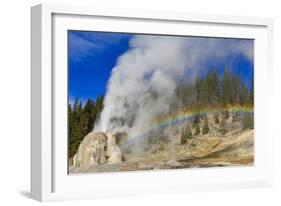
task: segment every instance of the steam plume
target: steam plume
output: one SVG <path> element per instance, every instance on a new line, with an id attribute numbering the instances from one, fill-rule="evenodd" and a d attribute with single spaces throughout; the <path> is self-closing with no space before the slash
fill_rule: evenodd
<path id="1" fill-rule="evenodd" d="M 155 116 L 168 112 L 171 106 L 178 103 L 175 92 L 178 82 L 185 76 L 194 77 L 200 69 L 204 69 L 204 63 L 213 58 L 225 59 L 230 55 L 239 53 L 252 60 L 253 56 L 251 41 L 215 38 L 185 37 L 158 36 L 144 35 L 136 35 L 130 41 L 130 49 L 124 54 L 118 58 L 117 65 L 112 71 L 107 87 L 107 90 L 104 101 L 104 108 L 101 114 L 99 123 L 95 126 L 95 130 L 114 133 L 119 132 L 126 132 L 129 137 L 133 135 L 135 136 L 139 135 L 150 127 L 151 122 Z"/>

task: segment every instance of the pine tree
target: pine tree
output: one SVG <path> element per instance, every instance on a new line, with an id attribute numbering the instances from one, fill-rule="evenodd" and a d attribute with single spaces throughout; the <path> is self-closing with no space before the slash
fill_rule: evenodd
<path id="1" fill-rule="evenodd" d="M 217 69 L 215 69 L 212 74 L 212 85 L 213 83 L 212 88 L 212 102 L 213 104 L 217 104 L 219 102 L 220 96 L 220 89 L 219 78 Z"/>
<path id="2" fill-rule="evenodd" d="M 197 126 L 195 125 L 198 124 L 199 124 L 200 120 L 200 118 L 199 114 L 195 114 L 193 117 L 193 127 Z"/>
<path id="3" fill-rule="evenodd" d="M 92 100 L 88 99 L 83 109 L 83 115 L 86 121 L 85 123 L 86 123 L 85 127 L 86 133 L 88 133 L 93 130 L 93 128 L 95 120 L 93 114 L 94 102 Z"/>
<path id="4" fill-rule="evenodd" d="M 239 94 L 240 99 L 239 97 L 239 103 L 242 105 L 247 104 L 245 103 L 249 102 L 248 98 L 249 94 L 248 96 L 248 90 L 245 84 L 243 83 L 241 83 L 240 96 Z"/>
<path id="5" fill-rule="evenodd" d="M 204 87 L 205 91 L 203 92 L 206 96 L 206 103 L 213 105 L 218 103 L 219 101 L 220 96 L 219 79 L 217 70 L 213 70 L 208 73 L 206 77 L 203 81 L 204 81 Z"/>
<path id="6" fill-rule="evenodd" d="M 200 78 L 201 77 L 197 77 L 195 81 L 196 97 L 196 103 L 200 105 L 202 102 L 202 82 Z"/>
<path id="7" fill-rule="evenodd" d="M 88 99 L 84 107 L 81 100 L 80 102 L 78 98 L 75 99 L 73 106 L 69 105 L 68 108 L 68 127 L 69 149 L 69 158 L 73 156 L 77 151 L 78 148 L 81 142 L 86 135 L 93 130 L 93 127 L 98 119 L 101 112 L 103 108 L 103 98 L 102 96 L 97 98 L 96 102 L 92 101 L 93 100 Z"/>
<path id="8" fill-rule="evenodd" d="M 194 135 L 199 135 L 200 133 L 200 127 L 198 122 L 195 126 L 195 130 Z"/>
<path id="9" fill-rule="evenodd" d="M 95 122 L 97 122 L 100 116 L 100 114 L 103 108 L 103 96 L 101 96 L 97 97 L 97 98 L 93 108 L 93 115 Z"/>
<path id="10" fill-rule="evenodd" d="M 252 79 L 251 83 L 251 87 L 249 97 L 249 102 L 252 106 L 254 103 L 254 80 Z"/>
<path id="11" fill-rule="evenodd" d="M 234 75 L 232 75 L 231 89 L 230 92 L 231 90 L 231 95 L 232 103 L 238 103 L 240 101 L 241 87 L 241 82 L 239 77 Z"/>
<path id="12" fill-rule="evenodd" d="M 84 136 L 82 135 L 84 135 L 82 131 L 83 131 L 83 127 L 82 108 L 82 102 L 77 98 L 76 97 L 73 107 L 73 109 L 70 116 L 71 116 L 71 120 L 69 128 L 69 142 L 70 146 L 69 151 L 69 157 L 71 157 L 74 155 L 78 148 L 80 143 L 82 140 Z"/>
<path id="13" fill-rule="evenodd" d="M 235 78 L 233 78 L 233 74 L 227 69 L 225 69 L 223 74 L 222 81 L 222 95 L 221 100 L 223 105 L 229 104 L 233 104 L 234 102 L 235 96 L 234 98 L 235 92 L 235 87 L 233 86 L 235 83 Z"/>

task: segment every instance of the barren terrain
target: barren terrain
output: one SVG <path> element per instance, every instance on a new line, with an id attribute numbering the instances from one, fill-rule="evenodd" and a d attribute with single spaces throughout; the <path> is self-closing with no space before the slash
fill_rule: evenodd
<path id="1" fill-rule="evenodd" d="M 200 168 L 207 167 L 253 165 L 254 161 L 254 129 L 242 129 L 239 121 L 234 123 L 233 124 L 231 118 L 226 125 L 230 132 L 222 135 L 218 132 L 219 128 L 210 118 L 210 130 L 208 134 L 204 135 L 200 134 L 188 139 L 185 144 L 181 144 L 180 140 L 181 138 L 179 132 L 165 141 L 160 141 L 149 144 L 144 148 L 138 152 L 131 152 L 132 145 L 128 144 L 123 144 L 119 146 L 123 154 L 123 161 L 115 164 L 104 164 L 92 166 L 85 168 L 75 168 L 70 166 L 70 174 L 81 173 L 106 172 L 128 171 L 143 170 L 174 169 L 181 168 Z"/>

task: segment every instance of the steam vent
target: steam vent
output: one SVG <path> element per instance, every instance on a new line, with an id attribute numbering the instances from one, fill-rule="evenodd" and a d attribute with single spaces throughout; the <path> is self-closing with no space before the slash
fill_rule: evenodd
<path id="1" fill-rule="evenodd" d="M 98 165 L 109 163 L 113 163 L 111 164 L 117 163 L 122 161 L 122 154 L 119 148 L 116 143 L 116 138 L 115 136 L 108 133 L 98 132 L 91 132 L 85 136 L 82 142 L 81 142 L 77 152 L 74 156 L 73 161 L 73 166 L 76 168 L 83 168 Z"/>

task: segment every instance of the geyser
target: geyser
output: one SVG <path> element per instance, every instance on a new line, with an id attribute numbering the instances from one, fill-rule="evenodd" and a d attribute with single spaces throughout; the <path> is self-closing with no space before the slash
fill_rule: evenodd
<path id="1" fill-rule="evenodd" d="M 91 132 L 85 136 L 83 140 L 80 144 L 77 153 L 74 155 L 73 160 L 73 166 L 76 168 L 82 168 L 104 164 L 118 163 L 122 161 L 122 154 L 119 148 L 116 143 L 116 139 L 115 136 L 109 133 L 97 132 Z"/>
<path id="2" fill-rule="evenodd" d="M 192 81 L 200 69 L 206 69 L 206 64 L 208 59 L 223 59 L 235 54 L 240 53 L 247 58 L 252 59 L 252 45 L 249 41 L 235 40 L 232 44 L 230 39 L 214 38 L 162 36 L 142 35 L 135 35 L 129 42 L 130 47 L 128 51 L 119 57 L 116 65 L 112 72 L 107 85 L 107 89 L 104 101 L 104 108 L 101 114 L 99 122 L 95 126 L 94 131 L 100 131 L 114 133 L 122 132 L 127 133 L 129 138 L 133 136 L 141 136 L 142 132 L 148 130 L 154 118 L 159 115 L 168 113 L 173 106 L 180 104 L 175 93 L 176 87 L 181 80 Z"/>

